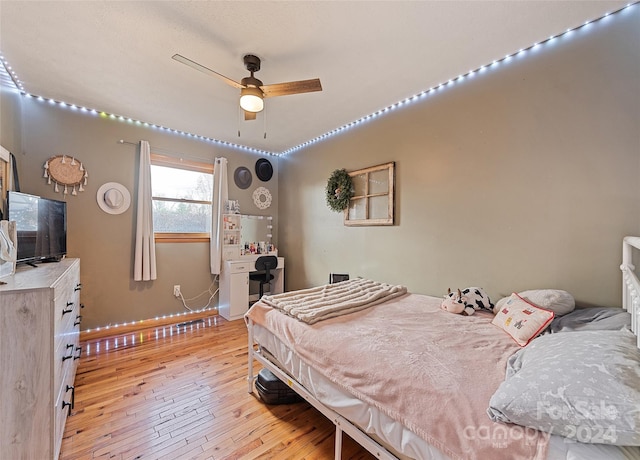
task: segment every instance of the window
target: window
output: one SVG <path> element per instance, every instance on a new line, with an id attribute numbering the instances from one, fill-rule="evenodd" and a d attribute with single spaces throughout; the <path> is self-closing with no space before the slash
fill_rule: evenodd
<path id="1" fill-rule="evenodd" d="M 349 173 L 353 182 L 354 194 L 344 215 L 344 225 L 349 226 L 394 225 L 394 200 L 395 178 L 395 162 L 354 171 Z"/>
<path id="2" fill-rule="evenodd" d="M 155 239 L 160 242 L 209 241 L 211 222 L 211 201 L 213 186 L 213 164 L 201 163 L 155 154 L 151 154 L 151 169 L 153 212 Z"/>

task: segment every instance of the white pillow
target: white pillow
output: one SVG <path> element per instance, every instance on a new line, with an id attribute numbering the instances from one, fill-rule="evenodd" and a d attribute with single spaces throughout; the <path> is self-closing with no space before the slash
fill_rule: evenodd
<path id="1" fill-rule="evenodd" d="M 575 301 L 572 295 L 566 291 L 554 289 L 544 289 L 540 290 L 529 290 L 518 293 L 519 296 L 537 306 L 554 312 L 556 316 L 562 316 L 572 312 L 575 308 Z M 510 297 L 506 297 L 497 301 L 494 310 L 496 313 L 504 304 Z"/>
<path id="2" fill-rule="evenodd" d="M 524 299 L 514 292 L 512 295 L 497 311 L 492 323 L 501 328 L 506 332 L 521 346 L 525 346 L 534 338 L 544 330 L 550 324 L 554 317 L 553 311 L 540 308 Z"/>

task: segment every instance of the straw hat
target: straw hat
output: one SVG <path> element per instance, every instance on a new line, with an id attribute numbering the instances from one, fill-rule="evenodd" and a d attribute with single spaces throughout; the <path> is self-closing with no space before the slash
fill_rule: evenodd
<path id="1" fill-rule="evenodd" d="M 131 201 L 131 197 L 128 189 L 121 184 L 113 182 L 109 182 L 102 185 L 97 192 L 97 201 L 100 208 L 105 212 L 111 214 L 120 214 L 125 212 L 129 208 Z"/>

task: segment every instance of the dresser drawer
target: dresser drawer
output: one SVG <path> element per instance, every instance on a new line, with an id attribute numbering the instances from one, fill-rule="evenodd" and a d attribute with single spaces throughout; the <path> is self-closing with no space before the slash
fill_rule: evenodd
<path id="1" fill-rule="evenodd" d="M 54 334 L 55 348 L 57 349 L 64 340 L 67 340 L 64 337 L 75 331 L 79 331 L 81 315 L 80 305 L 75 301 L 72 305 L 67 306 L 65 303 L 65 307 L 69 312 L 61 317 L 56 317 L 54 328 Z M 56 310 L 61 307 L 59 305 L 55 305 Z"/>
<path id="2" fill-rule="evenodd" d="M 79 341 L 79 328 L 77 327 L 65 334 L 60 336 L 55 348 L 53 363 L 53 387 L 55 392 L 58 392 L 63 380 L 65 374 L 72 372 L 75 368 L 80 357 L 81 351 Z"/>
<path id="3" fill-rule="evenodd" d="M 54 381 L 56 384 L 60 381 L 58 377 L 62 375 L 58 370 L 59 364 L 69 361 L 77 360 L 79 357 L 79 353 L 77 350 L 80 340 L 80 326 L 75 326 L 56 336 L 53 342 L 53 363 Z"/>
<path id="4" fill-rule="evenodd" d="M 66 276 L 62 277 L 53 285 L 54 291 L 54 299 L 56 300 L 63 298 L 71 298 L 77 292 L 78 292 L 80 275 L 79 270 L 79 264 L 74 266 L 70 267 Z"/>
<path id="5" fill-rule="evenodd" d="M 255 270 L 255 261 L 247 261 L 245 262 L 235 262 L 227 264 L 228 272 L 231 273 L 247 273 Z"/>
<path id="6" fill-rule="evenodd" d="M 79 306 L 80 296 L 80 279 L 79 266 L 75 266 L 70 269 L 68 274 L 57 282 L 54 286 L 54 310 L 55 314 L 54 319 L 63 319 L 72 313 L 69 312 Z"/>
<path id="7" fill-rule="evenodd" d="M 55 444 L 54 448 L 54 452 L 59 452 L 64 432 L 67 417 L 73 407 L 74 399 L 74 381 L 75 373 L 73 363 L 68 366 L 65 366 L 66 371 L 65 373 L 58 391 L 53 410 L 54 424 L 54 440 Z"/>

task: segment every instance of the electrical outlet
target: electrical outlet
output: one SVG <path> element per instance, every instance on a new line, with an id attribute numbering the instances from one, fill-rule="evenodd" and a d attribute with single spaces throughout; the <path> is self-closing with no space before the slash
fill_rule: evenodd
<path id="1" fill-rule="evenodd" d="M 173 289 L 173 293 L 175 297 L 180 297 L 181 293 L 180 289 L 180 285 L 174 285 Z"/>

